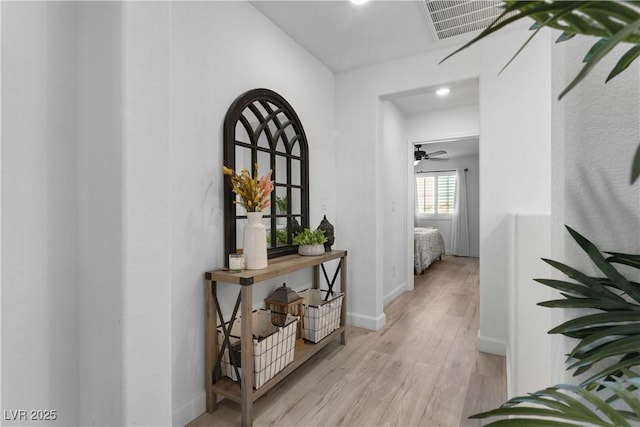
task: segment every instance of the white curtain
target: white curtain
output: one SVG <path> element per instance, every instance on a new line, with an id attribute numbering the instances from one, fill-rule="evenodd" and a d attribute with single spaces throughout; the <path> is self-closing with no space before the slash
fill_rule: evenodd
<path id="1" fill-rule="evenodd" d="M 470 256 L 469 245 L 469 231 L 468 218 L 467 201 L 466 178 L 466 171 L 456 170 L 457 182 L 455 194 L 455 210 L 452 223 L 451 244 L 451 254 L 458 256 Z"/>
<path id="2" fill-rule="evenodd" d="M 418 175 L 414 174 L 413 185 L 414 183 L 414 227 L 420 227 L 420 222 L 418 214 L 418 202 L 419 204 L 418 197 L 417 180 L 417 176 Z"/>

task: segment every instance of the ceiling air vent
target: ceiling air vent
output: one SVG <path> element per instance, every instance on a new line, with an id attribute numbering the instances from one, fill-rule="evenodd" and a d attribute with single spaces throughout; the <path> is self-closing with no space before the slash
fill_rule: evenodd
<path id="1" fill-rule="evenodd" d="M 423 4 L 431 30 L 435 40 L 440 40 L 478 30 L 484 29 L 496 19 L 503 11 L 501 6 L 503 3 L 498 0 L 424 0 Z"/>

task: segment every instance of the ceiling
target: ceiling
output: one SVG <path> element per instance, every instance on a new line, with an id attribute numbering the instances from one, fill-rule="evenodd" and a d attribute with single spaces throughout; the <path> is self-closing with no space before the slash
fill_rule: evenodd
<path id="1" fill-rule="evenodd" d="M 311 0 L 278 0 L 253 0 L 251 4 L 330 69 L 336 73 L 446 47 L 454 47 L 470 39 L 474 33 L 449 38 L 437 42 L 430 32 L 422 0 L 375 0 L 363 5 L 356 5 L 346 0 L 319 1 Z M 478 103 L 478 81 L 474 80 L 449 84 L 452 93 L 446 97 L 438 97 L 435 93 L 436 88 L 429 88 L 389 97 L 406 114 L 415 114 L 434 110 Z"/>
<path id="2" fill-rule="evenodd" d="M 452 139 L 447 141 L 421 144 L 421 149 L 428 153 L 443 150 L 447 152 L 447 154 L 436 157 L 451 159 L 479 154 L 479 137 L 470 137 L 468 138 Z M 436 163 L 428 160 L 422 160 L 416 167 L 420 170 L 427 167 L 427 163 L 430 166 Z M 436 162 L 443 166 L 447 164 L 447 162 Z"/>
<path id="3" fill-rule="evenodd" d="M 337 73 L 406 56 L 413 55 L 445 47 L 456 46 L 470 38 L 469 34 L 453 37 L 437 42 L 430 32 L 422 0 L 375 0 L 362 5 L 356 5 L 347 0 L 319 1 L 311 0 L 285 1 L 255 0 L 250 3 L 330 69 Z"/>
<path id="4" fill-rule="evenodd" d="M 445 85 L 439 85 L 405 93 L 400 93 L 385 97 L 385 100 L 391 100 L 406 115 L 418 114 L 431 111 L 451 108 L 475 104 L 479 104 L 479 84 L 478 79 L 471 79 L 459 81 L 449 83 Z M 442 87 L 446 87 L 450 89 L 450 93 L 445 96 L 436 95 L 436 91 Z"/>

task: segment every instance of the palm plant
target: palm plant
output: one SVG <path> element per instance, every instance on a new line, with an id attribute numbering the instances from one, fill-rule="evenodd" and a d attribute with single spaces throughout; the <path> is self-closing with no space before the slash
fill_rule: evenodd
<path id="1" fill-rule="evenodd" d="M 632 370 L 640 365 L 640 284 L 627 279 L 614 265 L 620 263 L 640 270 L 640 255 L 609 252 L 606 258 L 591 241 L 567 226 L 570 234 L 604 276 L 592 277 L 560 262 L 549 260 L 543 260 L 573 280 L 535 279 L 540 283 L 560 291 L 562 298 L 543 302 L 538 305 L 555 308 L 577 308 L 588 309 L 587 314 L 565 322 L 548 332 L 580 340 L 568 355 L 568 369 L 574 371 L 574 376 L 590 372 L 590 376 L 579 385 L 557 385 L 526 396 L 513 398 L 499 408 L 476 415 L 471 418 L 487 418 L 497 416 L 510 416 L 489 425 L 549 426 L 593 425 L 598 426 L 626 426 L 640 421 L 639 375 Z M 502 14 L 480 34 L 447 57 L 444 60 L 514 22 L 531 19 L 533 33 L 505 67 L 516 57 L 542 28 L 547 27 L 562 31 L 556 42 L 564 42 L 578 35 L 594 36 L 598 38 L 583 60 L 583 68 L 559 95 L 560 100 L 587 76 L 592 69 L 617 46 L 624 42 L 629 47 L 618 60 L 606 79 L 606 83 L 626 70 L 640 55 L 640 7 L 636 1 L 521 1 L 507 0 Z M 631 181 L 632 185 L 640 175 L 640 145 L 632 162 Z M 600 396 L 607 391 L 610 396 L 605 399 Z"/>
<path id="2" fill-rule="evenodd" d="M 537 304 L 546 307 L 573 308 L 584 308 L 598 311 L 568 321 L 552 329 L 549 333 L 557 333 L 580 340 L 569 355 L 569 370 L 574 369 L 574 377 L 595 368 L 597 363 L 613 357 L 620 358 L 616 363 L 599 369 L 582 383 L 582 387 L 591 388 L 599 381 L 622 375 L 622 370 L 640 365 L 640 285 L 625 278 L 612 264 L 623 263 L 640 269 L 640 256 L 614 253 L 606 259 L 593 243 L 568 226 L 568 231 L 605 277 L 595 278 L 582 273 L 564 264 L 550 260 L 543 260 L 578 283 L 548 279 L 536 279 L 536 281 L 560 291 L 564 298 L 544 302 Z"/>

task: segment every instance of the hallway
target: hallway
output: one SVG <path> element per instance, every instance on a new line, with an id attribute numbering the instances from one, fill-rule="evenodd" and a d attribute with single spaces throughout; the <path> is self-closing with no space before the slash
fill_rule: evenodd
<path id="1" fill-rule="evenodd" d="M 506 400 L 505 358 L 478 352 L 477 347 L 478 323 L 478 259 L 445 256 L 415 279 L 415 290 L 402 295 L 386 307 L 387 322 L 384 328 L 377 332 L 351 327 L 347 329 L 347 346 L 342 348 L 337 341 L 329 345 L 256 403 L 254 407 L 254 426 L 467 426 L 480 425 L 478 421 L 466 420 L 469 415 L 495 407 Z M 241 424 L 238 404 L 224 400 L 214 414 L 206 414 L 191 423 L 188 427 L 232 426 Z"/>

